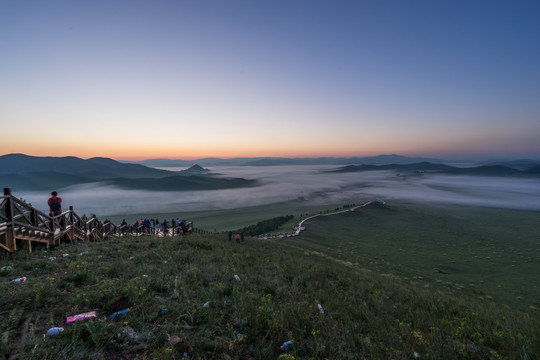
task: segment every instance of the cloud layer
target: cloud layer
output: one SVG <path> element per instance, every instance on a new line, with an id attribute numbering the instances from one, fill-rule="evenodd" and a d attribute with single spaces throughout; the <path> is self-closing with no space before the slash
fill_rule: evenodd
<path id="1" fill-rule="evenodd" d="M 540 180 L 526 179 L 463 176 L 417 175 L 398 177 L 394 172 L 384 171 L 377 171 L 350 173 L 325 173 L 331 166 L 271 166 L 267 167 L 219 167 L 211 168 L 212 172 L 228 176 L 262 180 L 263 185 L 253 188 L 205 191 L 161 192 L 125 190 L 99 184 L 75 186 L 59 190 L 60 195 L 64 200 L 64 209 L 71 204 L 78 214 L 96 214 L 101 217 L 110 215 L 147 214 L 166 212 L 180 212 L 215 209 L 227 209 L 294 200 L 301 197 L 309 204 L 335 204 L 358 203 L 374 199 L 389 201 L 400 199 L 419 202 L 444 203 L 523 209 L 540 210 Z M 41 192 L 26 192 L 18 193 L 15 188 L 14 195 L 25 199 L 41 210 L 47 211 L 46 201 L 49 195 Z"/>

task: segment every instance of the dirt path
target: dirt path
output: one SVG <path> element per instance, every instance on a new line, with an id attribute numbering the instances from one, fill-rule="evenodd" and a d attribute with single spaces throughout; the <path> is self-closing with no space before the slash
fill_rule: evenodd
<path id="1" fill-rule="evenodd" d="M 260 239 L 288 238 L 300 235 L 301 231 L 306 228 L 302 225 L 309 220 L 321 216 L 330 216 L 348 212 L 354 211 L 358 209 L 369 205 L 373 203 L 379 203 L 383 205 L 387 205 L 384 201 L 380 200 L 374 200 L 365 203 L 362 205 L 356 206 L 352 208 L 324 214 L 315 214 L 303 219 L 297 226 L 295 232 L 291 233 L 283 234 L 276 234 L 264 235 L 257 237 Z"/>

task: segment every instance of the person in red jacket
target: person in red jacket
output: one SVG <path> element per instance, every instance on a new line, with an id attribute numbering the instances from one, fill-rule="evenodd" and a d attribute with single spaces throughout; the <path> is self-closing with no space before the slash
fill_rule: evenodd
<path id="1" fill-rule="evenodd" d="M 54 191 L 51 193 L 52 197 L 48 199 L 48 204 L 50 209 L 50 213 L 56 216 L 62 213 L 61 204 L 62 200 L 61 198 L 57 196 L 57 193 L 58 192 Z"/>

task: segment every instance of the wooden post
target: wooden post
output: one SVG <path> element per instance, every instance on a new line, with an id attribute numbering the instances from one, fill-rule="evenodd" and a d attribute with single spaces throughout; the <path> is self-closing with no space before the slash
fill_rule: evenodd
<path id="1" fill-rule="evenodd" d="M 50 227 L 52 232 L 52 242 L 54 246 L 55 229 L 56 225 L 55 227 L 54 214 L 51 212 L 49 212 L 50 223 Z M 51 242 L 50 240 L 49 243 Z M 47 247 L 48 249 L 48 246 Z"/>
<path id="2" fill-rule="evenodd" d="M 70 206 L 69 209 L 70 210 L 69 217 L 69 224 L 71 225 L 70 230 L 69 237 L 72 242 L 75 238 L 75 228 L 74 230 L 75 225 L 75 221 L 73 213 L 73 206 Z"/>
<path id="3" fill-rule="evenodd" d="M 16 251 L 16 242 L 13 224 L 13 213 L 11 188 L 4 188 L 4 195 L 6 196 L 5 209 L 7 221 L 6 245 L 10 252 Z"/>
<path id="4" fill-rule="evenodd" d="M 32 223 L 31 224 L 32 226 L 39 227 L 38 213 L 36 209 L 34 208 L 32 208 L 32 212 L 31 219 Z"/>

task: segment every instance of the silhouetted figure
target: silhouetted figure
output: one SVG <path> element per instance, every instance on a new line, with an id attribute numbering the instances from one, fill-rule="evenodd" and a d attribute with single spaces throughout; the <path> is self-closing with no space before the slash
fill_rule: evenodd
<path id="1" fill-rule="evenodd" d="M 163 225 L 162 223 L 163 229 L 163 236 L 167 236 L 168 228 L 168 224 L 167 220 L 164 220 Z"/>
<path id="2" fill-rule="evenodd" d="M 50 213 L 54 215 L 55 216 L 61 214 L 62 212 L 61 206 L 62 200 L 61 198 L 57 196 L 57 193 L 58 192 L 54 191 L 50 194 L 52 195 L 48 200 L 48 205 L 50 209 Z"/>

